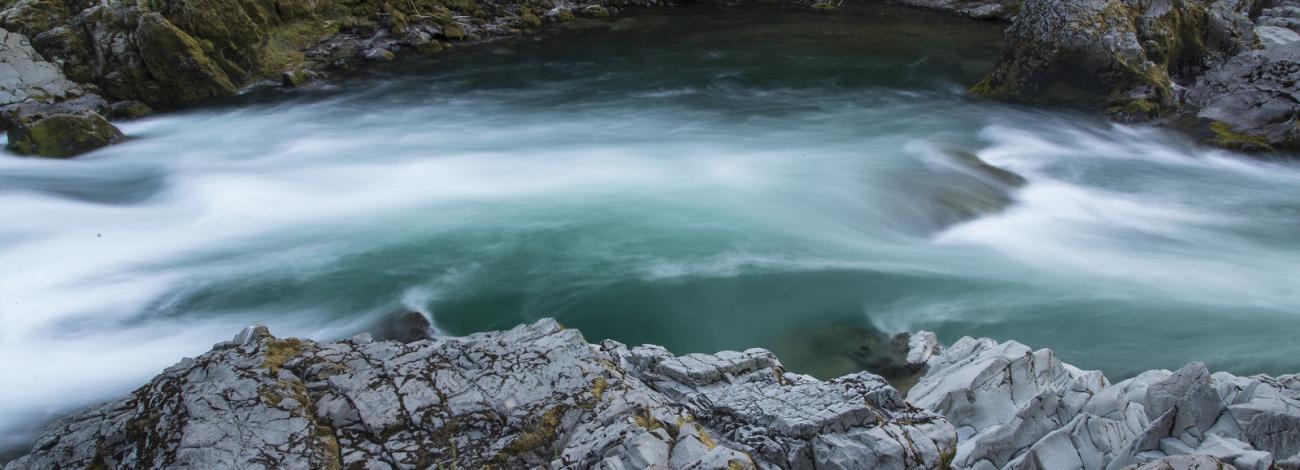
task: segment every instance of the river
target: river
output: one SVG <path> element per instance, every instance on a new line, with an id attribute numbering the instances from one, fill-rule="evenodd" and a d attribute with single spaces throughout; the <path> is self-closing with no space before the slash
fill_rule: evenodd
<path id="1" fill-rule="evenodd" d="M 132 140 L 67 162 L 0 155 L 0 426 L 4 449 L 27 444 L 33 427 L 76 407 L 122 395 L 184 356 L 198 355 L 252 323 L 265 323 L 278 335 L 329 339 L 354 335 L 385 315 L 406 309 L 426 313 L 445 335 L 497 329 L 550 316 L 596 340 L 661 344 L 680 354 L 762 346 L 775 350 L 792 369 L 826 377 L 852 370 L 854 350 L 874 333 L 934 329 L 947 343 L 967 334 L 1054 348 L 1066 361 L 1122 378 L 1149 368 L 1175 368 L 1195 359 L 1238 374 L 1300 371 L 1300 160 L 1263 160 L 1199 146 L 1180 134 L 1151 127 L 1111 124 L 1072 110 L 1027 108 L 971 99 L 962 94 L 997 60 L 1000 25 L 893 7 L 871 6 L 830 16 L 807 11 L 696 8 L 569 24 L 536 37 L 497 42 L 351 74 L 327 86 L 295 91 L 260 88 L 228 102 L 121 124 Z M 1020 186 L 970 163 L 970 155 L 1026 178 Z"/>

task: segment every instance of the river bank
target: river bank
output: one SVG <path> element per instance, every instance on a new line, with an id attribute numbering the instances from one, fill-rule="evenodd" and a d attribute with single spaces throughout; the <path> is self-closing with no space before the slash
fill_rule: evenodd
<path id="1" fill-rule="evenodd" d="M 1237 377 L 1193 363 L 1177 371 L 1149 371 L 1114 385 L 1097 371 L 1084 371 L 1064 363 L 1050 350 L 1034 350 L 1018 343 L 965 338 L 944 349 L 931 332 L 912 335 L 897 352 L 899 362 L 913 367 L 921 377 L 905 396 L 880 377 L 864 371 L 825 381 L 785 369 L 776 357 L 763 349 L 677 356 L 658 346 L 629 347 L 613 340 L 589 345 L 580 333 L 548 319 L 504 331 L 453 338 L 408 333 L 407 342 L 375 340 L 369 333 L 334 343 L 273 337 L 265 327 L 250 327 L 202 356 L 182 361 L 125 398 L 82 411 L 60 421 L 34 445 L 33 452 L 4 466 L 8 470 L 77 466 L 91 468 L 450 468 L 500 465 L 505 467 L 730 469 L 745 468 L 993 468 L 1292 469 L 1300 467 L 1300 375 Z"/>

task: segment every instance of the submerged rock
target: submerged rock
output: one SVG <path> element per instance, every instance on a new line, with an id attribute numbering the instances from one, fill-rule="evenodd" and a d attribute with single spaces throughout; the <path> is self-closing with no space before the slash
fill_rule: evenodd
<path id="1" fill-rule="evenodd" d="M 275 338 L 263 327 L 250 328 L 198 358 L 184 360 L 126 398 L 72 415 L 56 423 L 28 454 L 6 465 L 6 470 L 63 467 L 153 468 L 168 467 L 211 468 L 462 468 L 482 466 L 584 468 L 937 468 L 955 451 L 956 436 L 945 418 L 909 405 L 878 376 L 862 372 L 826 382 L 786 371 L 772 354 L 763 350 L 675 356 L 656 346 L 631 348 L 612 341 L 589 345 L 576 330 L 566 330 L 550 319 L 508 331 L 403 343 L 372 340 L 368 334 L 335 343 Z"/>

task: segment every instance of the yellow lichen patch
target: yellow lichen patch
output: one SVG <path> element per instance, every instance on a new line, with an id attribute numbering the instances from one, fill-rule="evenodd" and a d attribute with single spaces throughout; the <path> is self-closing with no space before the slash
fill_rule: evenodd
<path id="1" fill-rule="evenodd" d="M 1270 143 L 1264 138 L 1259 136 L 1253 136 L 1237 132 L 1228 124 L 1221 122 L 1212 122 L 1209 127 L 1214 134 L 1212 140 L 1214 144 L 1230 148 L 1246 150 L 1260 150 L 1273 151 L 1274 149 Z"/>
<path id="2" fill-rule="evenodd" d="M 633 419 L 637 425 L 648 430 L 664 428 L 663 422 L 662 423 L 651 416 L 649 407 L 639 409 L 636 413 L 633 413 Z"/>
<path id="3" fill-rule="evenodd" d="M 698 433 L 700 440 L 705 446 L 711 450 L 717 447 L 717 443 L 715 442 L 704 428 L 698 424 L 694 424 Z"/>
<path id="4" fill-rule="evenodd" d="M 270 370 L 272 374 L 277 374 L 282 366 L 291 359 L 295 357 L 303 351 L 303 344 L 301 340 L 294 338 L 287 339 L 271 339 L 266 342 L 266 352 L 263 366 Z"/>
<path id="5" fill-rule="evenodd" d="M 523 433 L 506 449 L 497 458 L 503 461 L 513 455 L 527 452 L 552 442 L 556 439 L 561 421 L 567 410 L 567 406 L 559 405 L 546 411 L 540 418 L 537 424 L 527 431 Z"/>
<path id="6" fill-rule="evenodd" d="M 595 402 L 599 402 L 602 398 L 604 393 L 607 388 L 608 384 L 604 377 L 597 377 L 592 382 L 592 395 Z"/>

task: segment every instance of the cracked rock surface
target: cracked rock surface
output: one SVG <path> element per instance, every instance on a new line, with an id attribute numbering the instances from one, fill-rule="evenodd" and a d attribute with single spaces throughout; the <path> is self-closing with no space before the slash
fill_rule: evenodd
<path id="1" fill-rule="evenodd" d="M 675 356 L 654 345 L 633 348 L 611 341 L 589 345 L 579 332 L 546 320 L 501 332 L 427 339 L 407 343 L 372 340 L 368 334 L 333 343 L 272 337 L 264 327 L 251 328 L 197 358 L 183 360 L 125 398 L 75 414 L 54 424 L 29 454 L 7 464 L 6 470 L 49 468 L 458 468 L 491 465 L 507 468 L 936 468 L 956 451 L 956 435 L 946 418 L 910 405 L 880 377 L 862 372 L 826 382 L 786 371 L 767 350 Z"/>
<path id="2" fill-rule="evenodd" d="M 1202 363 L 1192 363 L 1177 371 L 1152 370 L 1113 385 L 1098 371 L 1083 371 L 1060 361 L 1049 349 L 1034 350 L 1015 341 L 1002 343 L 987 339 L 963 338 L 929 361 L 929 371 L 908 394 L 909 402 L 945 415 L 956 429 L 960 440 L 953 466 L 957 468 L 988 469 L 1203 469 L 1236 468 L 1243 469 L 1300 469 L 1300 379 L 1297 375 L 1238 377 L 1222 372 L 1211 374 Z"/>

